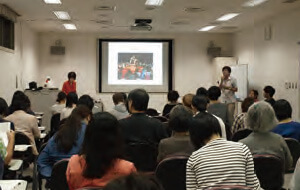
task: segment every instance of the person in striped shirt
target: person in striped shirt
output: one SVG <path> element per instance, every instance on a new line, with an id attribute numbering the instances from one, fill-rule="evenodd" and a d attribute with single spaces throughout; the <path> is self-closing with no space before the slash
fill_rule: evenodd
<path id="1" fill-rule="evenodd" d="M 247 146 L 241 143 L 228 141 L 220 137 L 221 131 L 219 123 L 215 117 L 208 113 L 204 113 L 192 119 L 189 124 L 190 136 L 192 142 L 197 150 L 189 158 L 186 168 L 186 190 L 197 190 L 227 185 L 237 185 L 246 186 L 252 189 L 260 189 L 260 185 L 254 170 L 254 165 L 252 155 Z"/>

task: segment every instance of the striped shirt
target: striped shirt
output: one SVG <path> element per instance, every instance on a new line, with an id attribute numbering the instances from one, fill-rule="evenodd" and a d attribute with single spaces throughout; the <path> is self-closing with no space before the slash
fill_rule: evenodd
<path id="1" fill-rule="evenodd" d="M 259 189 L 260 185 L 258 180 L 254 171 L 254 165 L 252 155 L 250 151 L 247 146 L 241 143 L 234 142 L 228 141 L 220 138 L 212 141 L 193 153 L 190 157 L 187 163 L 186 176 L 186 184 L 187 190 L 197 190 L 224 185 L 241 185 L 249 187 L 252 189 Z"/>
<path id="2" fill-rule="evenodd" d="M 238 131 L 246 128 L 245 125 L 245 123 L 246 113 L 242 113 L 237 116 L 236 117 L 233 123 L 232 128 L 232 134 L 236 133 Z"/>

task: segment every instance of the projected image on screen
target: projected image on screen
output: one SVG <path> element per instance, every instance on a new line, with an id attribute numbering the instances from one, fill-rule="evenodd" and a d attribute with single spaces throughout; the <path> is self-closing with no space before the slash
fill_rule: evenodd
<path id="1" fill-rule="evenodd" d="M 121 80 L 153 80 L 153 53 L 119 53 L 118 56 L 118 79 Z"/>

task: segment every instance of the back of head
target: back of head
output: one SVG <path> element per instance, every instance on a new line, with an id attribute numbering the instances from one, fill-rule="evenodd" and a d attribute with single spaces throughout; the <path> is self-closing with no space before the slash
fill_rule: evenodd
<path id="1" fill-rule="evenodd" d="M 199 114 L 195 117 L 190 120 L 189 125 L 190 137 L 192 142 L 196 149 L 198 149 L 205 145 L 208 140 L 215 134 L 221 136 L 221 128 L 219 123 L 217 119 L 212 115 L 208 113 L 204 112 Z"/>
<path id="2" fill-rule="evenodd" d="M 149 96 L 147 92 L 143 89 L 135 89 L 130 92 L 128 96 L 128 102 L 131 102 L 131 105 L 135 110 L 140 111 L 146 111 L 148 106 L 149 98 Z"/>
<path id="3" fill-rule="evenodd" d="M 287 100 L 283 99 L 279 99 L 281 100 L 277 100 L 273 106 L 273 108 L 275 112 L 277 119 L 280 121 L 291 118 L 292 116 L 292 108 L 290 104 Z"/>
<path id="4" fill-rule="evenodd" d="M 269 97 L 273 97 L 276 91 L 275 90 L 272 86 L 265 86 L 263 90 L 265 90 L 263 91 L 271 96 Z"/>
<path id="5" fill-rule="evenodd" d="M 60 91 L 57 96 L 57 98 L 56 102 L 60 103 L 62 101 L 66 100 L 66 96 L 67 97 L 65 93 L 61 91 Z"/>
<path id="6" fill-rule="evenodd" d="M 13 96 L 12 102 L 11 105 L 11 110 L 12 114 L 13 112 L 18 110 L 22 110 L 26 112 L 30 107 L 30 101 L 28 97 L 22 92 L 20 91 L 16 91 Z"/>
<path id="7" fill-rule="evenodd" d="M 246 97 L 242 103 L 241 108 L 242 106 L 242 112 L 244 112 L 244 113 L 248 111 L 249 107 L 254 103 L 254 99 L 249 97 L 247 97 L 247 99 Z"/>
<path id="8" fill-rule="evenodd" d="M 102 112 L 94 115 L 94 117 L 87 127 L 81 153 L 85 156 L 86 163 L 86 167 L 83 172 L 83 176 L 87 178 L 101 178 L 113 165 L 115 160 L 121 157 L 122 142 L 118 120 L 112 115 L 106 112 Z"/>
<path id="9" fill-rule="evenodd" d="M 71 92 L 67 95 L 66 106 L 67 107 L 72 108 L 73 106 L 73 104 L 77 104 L 78 102 L 78 97 L 76 93 L 75 92 Z"/>
<path id="10" fill-rule="evenodd" d="M 146 111 L 146 114 L 153 117 L 154 116 L 159 116 L 159 114 L 157 110 L 152 108 L 148 108 Z"/>
<path id="11" fill-rule="evenodd" d="M 182 99 L 183 105 L 191 109 L 192 107 L 191 108 L 192 104 L 192 100 L 195 95 L 193 94 L 187 94 L 185 95 L 184 95 Z"/>
<path id="12" fill-rule="evenodd" d="M 188 130 L 188 125 L 189 121 L 192 117 L 193 115 L 192 111 L 185 107 L 186 106 L 181 105 L 177 105 L 171 110 L 169 118 L 169 126 L 173 131 L 178 132 L 187 132 Z"/>
<path id="13" fill-rule="evenodd" d="M 64 152 L 67 153 L 71 150 L 74 145 L 76 145 L 76 141 L 78 137 L 78 133 L 81 129 L 83 120 L 89 117 L 92 115 L 91 110 L 87 107 L 83 105 L 79 105 L 81 106 L 78 106 L 73 110 L 71 114 L 66 120 L 57 133 L 55 137 L 55 141 L 59 150 Z"/>
<path id="14" fill-rule="evenodd" d="M 75 81 L 76 79 L 76 73 L 72 71 L 68 73 L 68 79 L 70 80 L 72 77 Z"/>
<path id="15" fill-rule="evenodd" d="M 210 100 L 216 100 L 214 101 L 218 100 L 218 99 L 221 95 L 221 91 L 219 87 L 215 86 L 213 86 L 209 88 L 208 91 L 208 96 Z"/>
<path id="16" fill-rule="evenodd" d="M 87 106 L 90 110 L 92 110 L 94 106 L 94 102 L 93 98 L 92 98 L 88 95 L 82 95 L 79 99 L 77 105 L 83 105 Z"/>
<path id="17" fill-rule="evenodd" d="M 206 96 L 207 98 L 208 94 L 208 91 L 205 89 L 207 88 L 201 87 L 199 88 L 198 88 L 196 92 L 196 96 Z"/>
<path id="18" fill-rule="evenodd" d="M 8 105 L 6 101 L 2 98 L 0 98 L 0 115 L 5 117 L 6 115 L 7 117 L 8 111 Z"/>
<path id="19" fill-rule="evenodd" d="M 277 124 L 277 120 L 273 109 L 271 105 L 268 103 L 264 101 L 260 101 L 262 102 L 255 103 L 251 106 L 250 107 L 247 113 L 246 123 L 249 128 L 256 132 L 267 132 L 273 129 Z"/>
<path id="20" fill-rule="evenodd" d="M 120 103 L 125 103 L 126 98 L 125 99 L 124 94 L 125 94 L 125 96 L 127 95 L 125 93 L 123 93 L 117 92 L 118 93 L 114 93 L 112 97 L 114 104 L 116 105 Z"/>
<path id="21" fill-rule="evenodd" d="M 177 91 L 171 90 L 173 91 L 169 91 L 167 97 L 168 97 L 168 101 L 173 102 L 177 102 L 177 101 L 179 97 L 179 93 Z"/>
<path id="22" fill-rule="evenodd" d="M 162 186 L 157 179 L 152 176 L 148 175 L 138 174 L 130 174 L 130 175 L 118 178 L 114 180 L 113 180 L 105 186 L 103 190 L 163 190 L 163 188 Z"/>
<path id="23" fill-rule="evenodd" d="M 196 108 L 199 112 L 205 112 L 207 109 L 208 101 L 207 97 L 203 96 L 197 96 L 197 95 L 193 97 L 192 102 L 192 106 Z"/>

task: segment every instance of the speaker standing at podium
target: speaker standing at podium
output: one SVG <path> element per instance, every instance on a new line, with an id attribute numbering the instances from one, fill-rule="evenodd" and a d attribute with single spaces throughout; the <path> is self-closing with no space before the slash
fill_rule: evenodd
<path id="1" fill-rule="evenodd" d="M 238 91 L 237 84 L 237 80 L 234 78 L 230 76 L 231 72 L 231 68 L 228 66 L 226 66 L 222 68 L 223 77 L 222 75 L 221 80 L 221 81 L 219 85 L 220 88 L 222 93 L 221 96 L 221 102 L 226 104 L 227 106 L 227 114 L 229 125 L 232 126 L 234 118 L 235 104 L 236 100 L 235 93 L 236 92 Z"/>
<path id="2" fill-rule="evenodd" d="M 62 90 L 67 96 L 70 92 L 74 92 L 77 93 L 76 88 L 76 73 L 72 71 L 73 72 L 69 72 L 68 75 L 68 81 L 65 81 L 62 88 Z"/>

